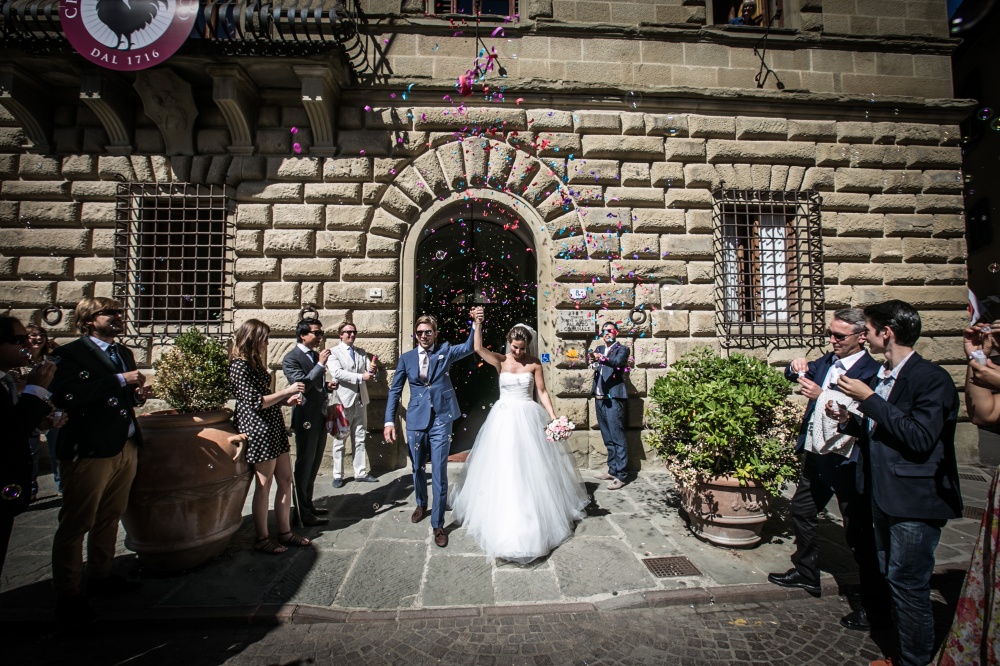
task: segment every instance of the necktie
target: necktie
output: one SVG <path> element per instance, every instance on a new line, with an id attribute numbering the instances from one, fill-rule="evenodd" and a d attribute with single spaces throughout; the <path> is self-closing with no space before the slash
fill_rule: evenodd
<path id="1" fill-rule="evenodd" d="M 352 366 L 356 366 L 356 360 L 355 353 L 353 347 L 348 347 L 348 350 L 349 356 L 352 362 Z"/>
<path id="2" fill-rule="evenodd" d="M 109 358 L 116 367 L 117 368 L 122 369 L 122 363 L 115 344 L 112 344 L 107 347 L 106 352 Z"/>
<path id="3" fill-rule="evenodd" d="M 428 380 L 429 366 L 429 355 L 425 350 L 421 350 L 420 355 L 419 376 L 422 382 Z"/>
<path id="4" fill-rule="evenodd" d="M 2 380 L 8 392 L 10 393 L 13 403 L 16 404 L 18 400 L 18 394 L 16 388 L 16 384 L 12 376 L 8 373 L 3 376 Z"/>
<path id="5" fill-rule="evenodd" d="M 314 364 L 317 363 L 318 359 L 318 355 L 317 354 L 314 350 L 309 350 L 308 355 L 310 359 Z"/>

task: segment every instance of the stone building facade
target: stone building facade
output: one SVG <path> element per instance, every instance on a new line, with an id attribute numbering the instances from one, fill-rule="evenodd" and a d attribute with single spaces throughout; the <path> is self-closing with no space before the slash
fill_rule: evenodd
<path id="1" fill-rule="evenodd" d="M 271 369 L 293 344 L 293 329 L 304 308 L 313 307 L 329 332 L 344 318 L 358 327 L 358 344 L 377 354 L 387 370 L 373 391 L 368 423 L 377 429 L 400 350 L 410 349 L 414 317 L 426 302 L 428 268 L 435 258 L 463 254 L 465 240 L 446 236 L 457 220 L 514 236 L 531 261 L 496 250 L 502 241 L 481 242 L 476 256 L 520 280 L 493 286 L 491 294 L 441 299 L 441 304 L 487 302 L 495 314 L 503 310 L 502 285 L 517 286 L 548 356 L 545 373 L 557 410 L 582 425 L 570 442 L 582 466 L 599 466 L 605 454 L 588 396 L 590 373 L 580 364 L 597 326 L 608 319 L 621 323 L 635 366 L 628 372 L 633 466 L 654 465 L 639 438 L 648 389 L 675 359 L 697 346 L 745 349 L 773 363 L 822 350 L 825 313 L 900 297 L 921 309 L 925 329 L 917 351 L 965 379 L 960 331 L 968 321 L 959 123 L 971 102 L 953 99 L 944 2 L 773 0 L 759 15 L 775 17 L 770 29 L 729 25 L 721 0 L 522 0 L 484 3 L 496 16 L 447 15 L 471 1 L 360 0 L 345 7 L 359 30 L 353 36 L 297 51 L 288 31 L 273 33 L 262 51 L 229 52 L 194 38 L 164 65 L 139 72 L 100 71 L 67 49 L 42 49 L 6 24 L 0 57 L 0 307 L 28 321 L 62 318 L 52 329 L 60 337 L 72 336 L 71 307 L 83 295 L 120 295 L 144 324 L 129 331 L 145 368 L 153 362 L 172 332 L 171 315 L 194 316 L 222 336 L 250 317 L 265 320 L 272 328 Z M 465 97 L 454 85 L 476 60 L 494 67 Z M 403 464 L 401 450 L 370 446 L 375 470 Z M 960 458 L 976 459 L 976 428 L 960 424 Z M 143 228 L 147 196 L 161 227 Z M 427 257 L 430 237 L 445 243 Z"/>

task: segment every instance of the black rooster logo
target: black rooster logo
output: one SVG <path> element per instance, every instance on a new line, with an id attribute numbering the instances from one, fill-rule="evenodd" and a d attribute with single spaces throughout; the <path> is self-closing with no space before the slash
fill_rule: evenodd
<path id="1" fill-rule="evenodd" d="M 97 0 L 96 7 L 99 20 L 111 29 L 118 38 L 118 42 L 114 47 L 121 50 L 123 40 L 127 51 L 132 49 L 132 34 L 147 27 L 156 17 L 159 9 L 158 5 L 162 5 L 165 10 L 168 6 L 167 0 Z"/>

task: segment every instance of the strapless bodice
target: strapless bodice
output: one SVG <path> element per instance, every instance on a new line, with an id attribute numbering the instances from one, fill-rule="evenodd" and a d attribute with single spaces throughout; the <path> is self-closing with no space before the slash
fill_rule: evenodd
<path id="1" fill-rule="evenodd" d="M 533 398 L 533 373 L 527 372 L 521 373 L 501 372 L 499 378 L 500 398 L 507 400 L 522 400 L 531 401 Z"/>

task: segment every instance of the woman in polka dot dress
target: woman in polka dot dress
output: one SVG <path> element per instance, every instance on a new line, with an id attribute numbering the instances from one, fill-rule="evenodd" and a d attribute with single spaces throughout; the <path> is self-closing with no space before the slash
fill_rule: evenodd
<path id="1" fill-rule="evenodd" d="M 229 376 L 230 390 L 236 399 L 235 422 L 238 431 L 247 436 L 246 461 L 254 466 L 256 482 L 252 504 L 252 512 L 257 538 L 254 549 L 270 554 L 279 554 L 287 551 L 287 546 L 308 546 L 311 541 L 292 532 L 290 525 L 290 512 L 292 477 L 289 441 L 281 409 L 281 404 L 298 405 L 305 387 L 301 382 L 293 384 L 281 391 L 270 394 L 270 377 L 265 365 L 270 327 L 258 320 L 250 319 L 237 330 L 230 360 Z M 275 539 L 270 538 L 268 528 L 268 502 L 272 480 L 277 482 L 274 511 L 279 532 Z"/>

